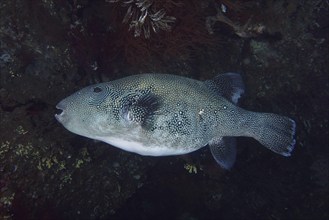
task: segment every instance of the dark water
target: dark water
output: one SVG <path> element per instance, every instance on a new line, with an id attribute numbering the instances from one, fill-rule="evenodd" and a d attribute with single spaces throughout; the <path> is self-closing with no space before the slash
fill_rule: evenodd
<path id="1" fill-rule="evenodd" d="M 68 1 L 36 0 L 1 0 L 0 5 L 0 164 L 0 219 L 167 219 L 190 220 L 215 219 L 328 219 L 328 108 L 328 1 L 275 1 L 179 0 L 119 1 L 115 2 L 79 0 Z M 75 91 L 93 83 L 114 80 L 125 76 L 147 72 L 176 74 L 201 80 L 209 79 L 221 72 L 240 72 L 245 82 L 247 92 L 239 104 L 244 108 L 255 111 L 275 113 L 293 118 L 297 122 L 296 147 L 291 157 L 285 158 L 269 151 L 254 140 L 247 138 L 238 138 L 238 152 L 236 164 L 229 172 L 221 169 L 213 159 L 207 147 L 188 155 L 171 157 L 144 157 L 117 149 L 106 144 L 81 137 L 67 131 L 54 118 L 56 104 Z"/>

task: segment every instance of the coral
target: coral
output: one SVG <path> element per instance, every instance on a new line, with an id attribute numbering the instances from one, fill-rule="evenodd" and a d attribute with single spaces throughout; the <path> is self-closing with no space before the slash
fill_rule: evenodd
<path id="1" fill-rule="evenodd" d="M 113 9 L 111 14 L 117 17 L 109 19 L 116 22 L 111 26 L 115 27 L 115 31 L 109 40 L 112 46 L 111 48 L 114 54 L 124 58 L 131 65 L 138 65 L 152 62 L 155 65 L 164 63 L 173 60 L 188 60 L 191 56 L 202 48 L 211 48 L 215 43 L 216 37 L 209 35 L 205 27 L 204 12 L 200 1 L 195 0 L 187 1 L 174 1 L 168 0 L 164 1 L 154 0 L 152 5 L 148 7 L 160 8 L 158 10 L 170 13 L 170 19 L 163 14 L 163 18 L 159 20 L 167 21 L 168 19 L 173 22 L 175 17 L 175 23 L 169 22 L 171 24 L 170 28 L 160 29 L 166 31 L 160 31 L 152 28 L 152 25 L 146 25 L 143 32 L 145 36 L 144 38 L 136 37 L 129 32 L 129 28 L 124 24 L 120 25 L 117 22 L 121 18 L 118 8 Z M 125 8 L 120 8 L 124 11 L 121 14 L 126 14 L 130 11 Z M 157 34 L 149 35 L 148 27 Z"/>
<path id="2" fill-rule="evenodd" d="M 213 27 L 216 21 L 218 21 L 226 24 L 230 26 L 239 37 L 246 38 L 254 37 L 264 33 L 266 29 L 266 27 L 261 23 L 251 24 L 251 19 L 248 19 L 248 20 L 245 24 L 241 25 L 234 22 L 224 15 L 225 11 L 225 9 L 217 7 L 217 14 L 214 16 L 208 16 L 207 18 L 206 25 L 208 30 L 210 34 L 214 34 Z"/>
<path id="3" fill-rule="evenodd" d="M 166 10 L 163 8 L 161 9 L 157 9 L 157 5 L 156 3 L 161 1 L 151 0 L 131 0 L 127 1 L 119 0 L 110 0 L 107 2 L 116 3 L 121 3 L 122 6 L 128 8 L 122 22 L 128 24 L 129 24 L 129 30 L 134 29 L 134 36 L 139 38 L 142 34 L 146 38 L 150 38 L 151 31 L 156 33 L 162 30 L 165 31 L 170 31 L 172 28 L 172 26 L 176 19 L 175 17 L 166 15 Z"/>
<path id="4" fill-rule="evenodd" d="M 81 4 L 72 5 L 73 14 L 72 18 L 74 22 L 69 32 L 70 40 L 74 48 L 75 54 L 80 64 L 88 73 L 102 72 L 113 73 L 113 69 L 119 65 L 125 66 L 146 71 L 153 67 L 166 66 L 174 60 L 181 63 L 192 57 L 200 51 L 213 48 L 216 36 L 208 34 L 205 25 L 205 13 L 201 2 L 197 0 L 186 1 L 182 0 L 148 0 L 112 1 L 93 3 L 93 7 Z M 96 64 L 98 68 L 91 68 Z M 89 16 L 84 17 L 85 13 Z"/>
<path id="5" fill-rule="evenodd" d="M 275 39 L 281 37 L 282 28 L 284 27 L 286 22 L 296 11 L 298 3 L 297 1 L 288 1 L 290 2 L 270 0 L 261 2 L 250 0 L 244 1 L 236 0 L 238 1 L 218 0 L 213 2 L 213 4 L 216 9 L 216 15 L 212 16 L 207 16 L 206 25 L 210 34 L 213 34 L 217 23 L 227 25 L 237 35 L 242 38 L 262 37 L 263 36 Z"/>
<path id="6" fill-rule="evenodd" d="M 237 1 L 234 3 L 224 0 L 226 1 L 222 0 L 214 4 L 217 12 L 216 16 L 208 16 L 206 20 L 206 26 L 209 33 L 211 34 L 215 33 L 213 28 L 216 22 L 224 23 L 225 24 L 232 28 L 236 35 L 243 38 L 248 38 L 258 36 L 266 32 L 266 26 L 262 22 L 258 22 L 252 21 L 252 19 L 256 13 L 246 9 L 251 6 L 250 5 L 255 3 L 249 1 L 244 3 Z"/>
<path id="7" fill-rule="evenodd" d="M 195 165 L 191 164 L 185 164 L 184 167 L 190 174 L 195 173 L 193 174 L 197 174 L 198 169 L 197 168 Z"/>
<path id="8" fill-rule="evenodd" d="M 91 160 L 88 152 L 86 148 L 81 148 L 80 151 L 73 160 L 69 160 L 67 152 L 62 151 L 59 147 L 52 144 L 46 146 L 30 142 L 22 142 L 16 143 L 16 141 L 4 141 L 0 143 L 0 172 L 2 173 L 0 179 L 0 210 L 3 208 L 4 212 L 0 211 L 0 215 L 1 216 L 9 216 L 17 200 L 15 193 L 19 189 L 24 189 L 30 193 L 25 196 L 32 198 L 36 197 L 34 195 L 44 196 L 44 189 L 48 193 L 52 193 L 47 187 L 51 186 L 53 190 L 63 189 L 69 185 L 73 179 L 73 175 L 76 169 L 80 169 L 87 165 Z M 19 139 L 31 134 L 20 125 L 14 131 Z M 33 186 L 35 180 L 37 180 L 44 185 L 37 187 Z M 56 176 L 58 180 L 58 183 L 52 183 L 53 177 Z M 43 199 L 47 199 L 46 195 Z"/>

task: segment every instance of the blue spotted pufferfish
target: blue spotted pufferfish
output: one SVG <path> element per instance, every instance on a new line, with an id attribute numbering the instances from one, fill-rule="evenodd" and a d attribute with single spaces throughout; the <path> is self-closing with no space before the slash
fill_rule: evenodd
<path id="1" fill-rule="evenodd" d="M 104 142 L 127 151 L 142 155 L 155 156 L 178 155 L 186 154 L 197 150 L 208 145 L 216 162 L 225 169 L 231 168 L 235 161 L 236 155 L 236 137 L 243 136 L 254 138 L 267 148 L 274 152 L 284 156 L 290 156 L 295 144 L 295 122 L 290 118 L 270 113 L 263 113 L 248 111 L 237 106 L 238 99 L 244 91 L 244 87 L 241 76 L 236 73 L 226 73 L 216 76 L 213 80 L 200 81 L 180 76 L 164 74 L 147 74 L 135 75 L 109 82 L 92 85 L 82 89 L 63 100 L 56 106 L 60 112 L 54 116 L 64 127 L 73 133 Z"/>

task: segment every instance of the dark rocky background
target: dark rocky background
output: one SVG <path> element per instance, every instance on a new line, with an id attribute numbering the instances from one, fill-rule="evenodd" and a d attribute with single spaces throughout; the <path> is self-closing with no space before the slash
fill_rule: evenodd
<path id="1" fill-rule="evenodd" d="M 328 157 L 328 16 L 329 2 L 325 0 L 304 1 L 268 0 L 259 1 L 201 0 L 137 0 L 130 1 L 80 0 L 0 0 L 0 9 L 0 219 L 37 219 L 48 220 L 57 219 L 170 219 L 189 220 L 212 219 L 328 219 Z M 297 124 L 297 144 L 291 158 L 284 158 L 267 150 L 255 141 L 247 138 L 239 138 L 237 162 L 231 171 L 224 171 L 215 162 L 206 148 L 185 156 L 151 158 L 128 153 L 105 144 L 74 135 L 63 128 L 54 118 L 55 104 L 75 91 L 89 84 L 116 79 L 128 75 L 149 72 L 177 74 L 203 80 L 228 71 L 241 73 L 246 83 L 247 93 L 240 104 L 249 110 L 278 113 L 295 119 Z M 135 3 L 150 4 L 147 9 L 153 13 L 161 11 L 157 33 L 153 31 L 149 13 L 138 36 L 138 20 L 144 15 Z M 130 7 L 132 17 L 123 21 Z"/>

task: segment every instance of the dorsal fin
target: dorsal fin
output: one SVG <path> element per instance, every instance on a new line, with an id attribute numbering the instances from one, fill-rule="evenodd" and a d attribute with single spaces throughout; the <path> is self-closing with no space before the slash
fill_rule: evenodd
<path id="1" fill-rule="evenodd" d="M 214 92 L 219 95 L 234 103 L 235 104 L 237 104 L 238 100 L 244 92 L 244 85 L 240 74 L 236 73 L 224 73 L 226 74 L 221 74 L 217 75 L 214 79 L 205 81 L 206 85 Z"/>

